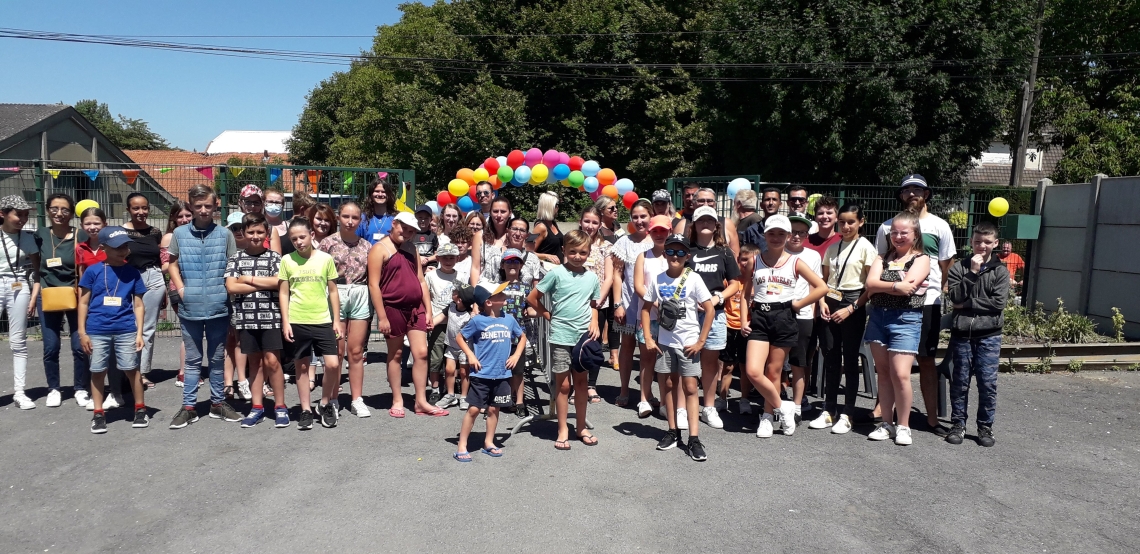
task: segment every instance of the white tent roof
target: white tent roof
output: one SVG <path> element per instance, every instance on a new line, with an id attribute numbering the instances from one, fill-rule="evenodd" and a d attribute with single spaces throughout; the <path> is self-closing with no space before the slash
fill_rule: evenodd
<path id="1" fill-rule="evenodd" d="M 207 154 L 239 152 L 262 152 L 267 151 L 272 154 L 287 154 L 286 142 L 291 136 L 291 131 L 254 131 L 226 130 L 209 142 L 206 149 Z"/>

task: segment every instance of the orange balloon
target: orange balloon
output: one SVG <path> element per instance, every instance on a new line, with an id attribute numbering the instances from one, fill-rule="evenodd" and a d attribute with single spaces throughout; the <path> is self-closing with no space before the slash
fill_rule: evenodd
<path id="1" fill-rule="evenodd" d="M 602 194 L 613 199 L 617 200 L 620 196 L 615 185 L 606 185 L 602 190 Z"/>
<path id="2" fill-rule="evenodd" d="M 469 186 L 474 186 L 476 182 L 474 178 L 474 171 L 468 168 L 464 168 L 457 171 L 456 178 L 460 179 L 467 182 Z"/>
<path id="3" fill-rule="evenodd" d="M 612 169 L 604 168 L 597 173 L 596 177 L 600 185 L 604 187 L 616 183 L 616 174 Z"/>
<path id="4" fill-rule="evenodd" d="M 498 190 L 502 185 L 501 181 L 498 179 L 497 175 L 490 175 L 487 182 L 490 182 L 494 190 Z"/>

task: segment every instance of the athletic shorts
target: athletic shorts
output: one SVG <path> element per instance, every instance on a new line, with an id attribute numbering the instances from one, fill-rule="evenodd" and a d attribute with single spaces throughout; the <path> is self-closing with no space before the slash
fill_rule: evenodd
<path id="1" fill-rule="evenodd" d="M 798 344 L 798 326 L 796 318 L 796 312 L 789 307 L 765 312 L 758 307 L 752 307 L 750 321 L 751 333 L 748 338 L 751 341 L 759 341 L 768 342 L 771 346 L 792 348 Z"/>
<path id="2" fill-rule="evenodd" d="M 274 351 L 282 351 L 284 344 L 282 332 L 280 328 L 273 329 L 242 329 L 238 330 L 238 338 L 241 351 L 245 354 L 250 354 Z"/>
<path id="3" fill-rule="evenodd" d="M 443 373 L 445 369 L 445 355 L 447 351 L 447 323 L 443 323 L 432 328 L 428 335 L 429 353 L 429 372 Z"/>
<path id="4" fill-rule="evenodd" d="M 406 310 L 398 309 L 388 305 L 384 306 L 386 317 L 390 324 L 390 331 L 387 337 L 391 338 L 398 337 L 402 337 L 410 331 L 418 331 L 426 333 L 427 329 L 426 312 L 423 305 L 420 304 L 413 308 Z"/>
<path id="5" fill-rule="evenodd" d="M 461 349 L 457 348 L 453 348 L 449 346 L 446 350 L 445 358 L 449 359 L 456 360 L 458 364 L 463 365 L 467 365 L 468 361 L 465 353 Z"/>
<path id="6" fill-rule="evenodd" d="M 337 342 L 335 334 L 331 324 L 314 325 L 292 324 L 294 351 L 299 359 L 310 358 L 310 354 L 320 357 L 338 355 Z"/>
<path id="7" fill-rule="evenodd" d="M 727 328 L 727 344 L 725 349 L 721 350 L 719 358 L 723 363 L 738 364 L 743 364 L 746 358 L 748 337 L 743 335 L 739 329 Z"/>
<path id="8" fill-rule="evenodd" d="M 721 351 L 725 349 L 727 345 L 727 323 L 726 316 L 723 310 L 717 309 L 705 344 L 705 350 L 717 351 Z M 703 326 L 704 322 L 705 312 L 702 311 L 698 313 L 698 322 Z"/>
<path id="9" fill-rule="evenodd" d="M 700 377 L 702 372 L 699 356 L 689 357 L 685 355 L 684 349 L 664 346 L 660 346 L 661 351 L 656 360 L 654 370 L 658 374 L 678 373 L 683 377 Z"/>
<path id="10" fill-rule="evenodd" d="M 935 357 L 938 346 L 942 315 L 941 304 L 923 306 L 922 314 L 923 318 L 918 348 L 917 349 L 919 357 Z"/>
<path id="11" fill-rule="evenodd" d="M 480 409 L 491 407 L 506 408 L 514 405 L 512 392 L 509 379 L 488 379 L 472 376 L 469 380 L 469 391 L 465 399 L 470 405 Z"/>
<path id="12" fill-rule="evenodd" d="M 340 307 L 340 317 L 341 321 L 354 320 L 370 321 L 373 311 L 368 286 L 364 284 L 337 284 Z"/>
<path id="13" fill-rule="evenodd" d="M 789 364 L 794 366 L 806 368 L 810 365 L 811 353 L 809 349 L 809 344 L 812 338 L 813 324 L 813 320 L 809 319 L 797 319 L 798 332 L 797 343 L 791 349 L 789 357 Z"/>

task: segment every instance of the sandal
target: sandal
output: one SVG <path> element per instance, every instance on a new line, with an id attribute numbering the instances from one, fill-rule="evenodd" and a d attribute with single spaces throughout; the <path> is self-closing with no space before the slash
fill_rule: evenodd
<path id="1" fill-rule="evenodd" d="M 436 407 L 430 411 L 425 411 L 415 410 L 414 414 L 424 416 L 439 417 L 448 416 L 450 411 Z"/>
<path id="2" fill-rule="evenodd" d="M 498 447 L 493 447 L 489 449 L 487 448 L 482 448 L 481 452 L 491 457 L 502 457 L 502 449 Z"/>
<path id="3" fill-rule="evenodd" d="M 571 446 L 568 440 L 561 441 L 555 441 L 554 446 L 556 450 L 567 451 L 571 450 Z"/>
<path id="4" fill-rule="evenodd" d="M 620 396 L 615 398 L 614 405 L 618 407 L 627 407 L 629 404 L 629 400 L 628 396 Z"/>
<path id="5" fill-rule="evenodd" d="M 454 459 L 459 462 L 467 463 L 472 461 L 472 458 L 469 453 L 470 452 L 456 452 L 453 456 Z"/>
<path id="6" fill-rule="evenodd" d="M 403 407 L 399 408 L 393 407 L 388 410 L 389 417 L 398 418 L 405 418 L 405 411 Z"/>
<path id="7" fill-rule="evenodd" d="M 310 386 L 310 392 L 313 392 L 316 388 L 316 384 L 315 379 L 311 379 L 309 380 Z"/>
<path id="8" fill-rule="evenodd" d="M 142 383 L 143 387 L 147 390 L 151 390 L 155 388 L 156 387 L 156 383 L 155 383 L 144 377 L 143 379 L 142 377 Z"/>
<path id="9" fill-rule="evenodd" d="M 223 394 L 225 398 L 230 399 L 234 399 L 234 386 L 225 386 Z"/>
<path id="10" fill-rule="evenodd" d="M 588 400 L 590 404 L 594 404 L 602 402 L 602 398 L 598 395 L 596 390 L 592 389 L 590 389 L 594 391 L 591 395 L 588 391 Z"/>
<path id="11" fill-rule="evenodd" d="M 598 444 L 598 439 L 594 435 L 587 433 L 578 436 L 579 440 L 584 444 L 588 446 L 594 446 Z"/>

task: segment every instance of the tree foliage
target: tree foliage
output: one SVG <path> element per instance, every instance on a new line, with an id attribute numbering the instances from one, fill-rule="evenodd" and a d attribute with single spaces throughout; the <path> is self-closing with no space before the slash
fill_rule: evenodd
<path id="1" fill-rule="evenodd" d="M 74 108 L 90 122 L 115 145 L 121 149 L 148 150 L 162 150 L 171 148 L 165 139 L 151 130 L 146 122 L 140 119 L 127 118 L 120 114 L 117 119 L 112 116 L 107 105 L 96 100 L 81 100 L 75 104 Z"/>
<path id="2" fill-rule="evenodd" d="M 647 0 L 457 0 L 433 5 L 404 4 L 401 22 L 379 28 L 371 48 L 347 71 L 324 80 L 310 94 L 290 145 L 291 158 L 300 163 L 362 164 L 414 168 L 426 190 L 440 190 L 458 170 L 514 148 L 555 148 L 598 160 L 633 179 L 642 195 L 661 186 L 668 176 L 758 174 L 770 181 L 825 182 L 879 182 L 917 171 L 943 186 L 957 184 L 971 161 L 1008 123 L 1003 110 L 1025 71 L 1033 8 L 1011 0 L 918 0 L 884 3 L 849 0 L 695 0 L 684 2 Z"/>

